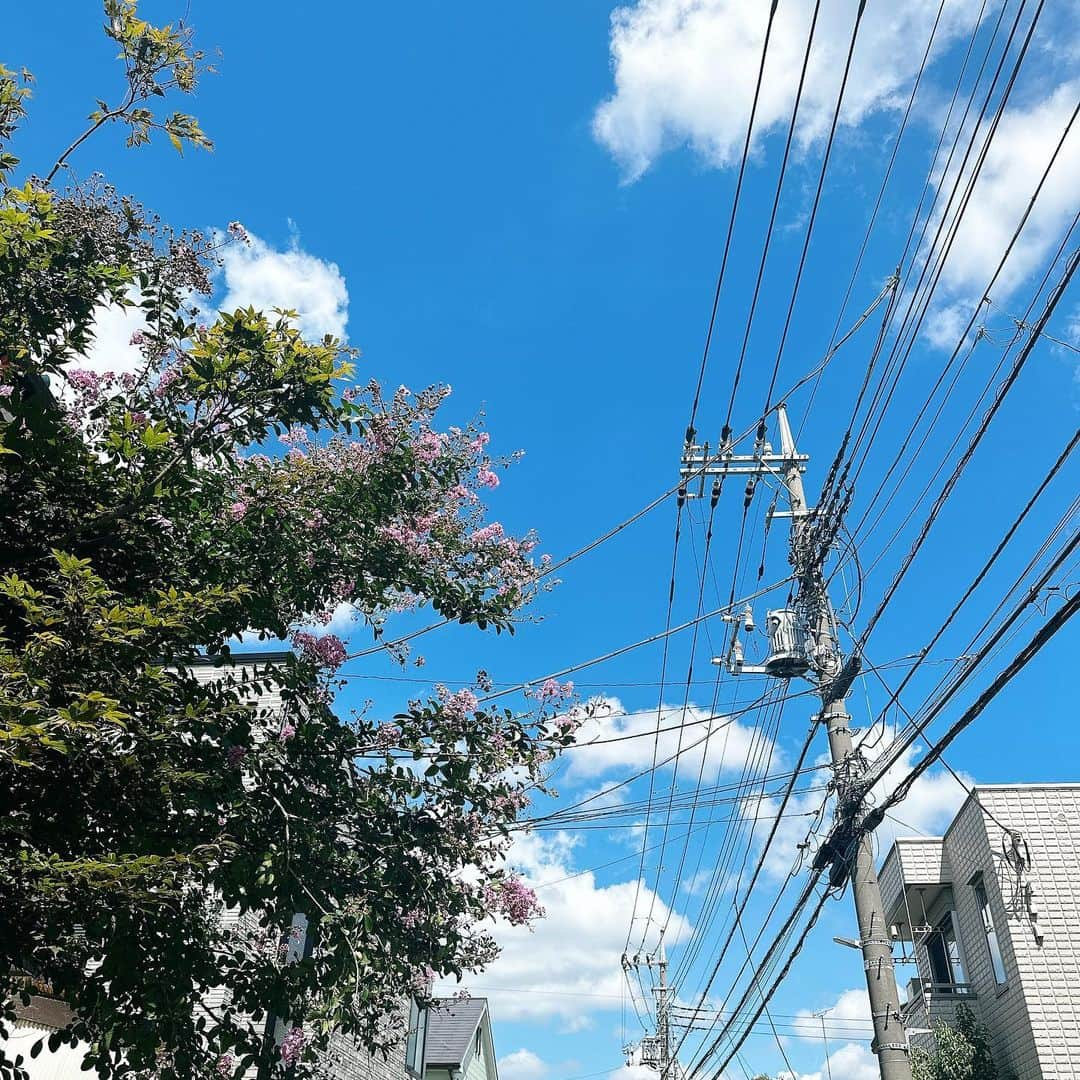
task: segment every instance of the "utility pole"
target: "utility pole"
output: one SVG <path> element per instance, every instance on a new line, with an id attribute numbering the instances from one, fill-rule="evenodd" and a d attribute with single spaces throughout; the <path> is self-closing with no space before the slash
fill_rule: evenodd
<path id="1" fill-rule="evenodd" d="M 637 1048 L 631 1046 L 626 1048 L 627 1064 L 631 1064 L 631 1059 L 635 1048 L 639 1051 L 640 1063 L 656 1070 L 661 1080 L 680 1080 L 677 1065 L 672 1059 L 670 1021 L 670 989 L 667 983 L 667 960 L 662 940 L 656 953 L 622 958 L 624 970 L 634 967 L 657 968 L 658 980 L 653 989 L 657 1022 L 656 1035 L 644 1037 Z"/>
<path id="2" fill-rule="evenodd" d="M 784 404 L 776 409 L 781 451 L 778 455 L 765 440 L 765 422 L 759 427 L 752 455 L 736 455 L 726 435 L 717 454 L 710 458 L 707 446 L 687 445 L 680 470 L 684 480 L 700 478 L 700 495 L 704 493 L 705 476 L 747 475 L 747 504 L 757 480 L 768 475 L 782 480 L 790 510 L 782 515 L 790 518 L 790 557 L 798 587 L 792 608 L 768 612 L 769 655 L 762 666 L 747 666 L 737 628 L 727 657 L 716 658 L 713 663 L 726 664 L 733 674 L 759 673 L 786 679 L 813 672 L 822 706 L 818 716 L 828 735 L 840 824 L 817 854 L 816 868 L 832 864 L 832 882 L 842 883 L 849 872 L 859 928 L 859 939 L 874 1028 L 873 1046 L 882 1080 L 911 1080 L 910 1052 L 900 1015 L 891 946 L 870 837 L 859 828 L 863 814 L 862 790 L 859 781 L 866 763 L 854 750 L 849 716 L 843 701 L 860 666 L 857 656 L 842 664 L 834 615 L 823 576 L 824 550 L 817 550 L 812 528 L 815 514 L 806 501 L 802 477 L 808 457 L 797 453 Z M 754 626 L 749 610 L 744 618 L 748 632 Z M 686 497 L 696 497 L 699 492 L 685 492 Z"/>

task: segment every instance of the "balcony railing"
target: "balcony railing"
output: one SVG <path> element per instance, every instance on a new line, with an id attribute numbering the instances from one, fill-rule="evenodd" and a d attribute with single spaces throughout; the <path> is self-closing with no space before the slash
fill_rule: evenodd
<path id="1" fill-rule="evenodd" d="M 972 984 L 954 982 L 940 983 L 913 977 L 907 985 L 907 1000 L 900 1011 L 906 1024 L 918 1026 L 930 1026 L 934 1021 L 941 1020 L 951 1021 L 954 1015 L 954 1006 L 960 1002 L 970 1003 L 975 1001 L 977 996 Z"/>

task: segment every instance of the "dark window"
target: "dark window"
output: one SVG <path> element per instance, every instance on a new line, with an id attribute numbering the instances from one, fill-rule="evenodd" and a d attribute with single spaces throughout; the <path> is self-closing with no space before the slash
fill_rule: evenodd
<path id="1" fill-rule="evenodd" d="M 932 983 L 950 986 L 966 982 L 951 911 L 939 923 L 931 933 L 927 942 L 927 948 L 931 969 Z"/>
<path id="2" fill-rule="evenodd" d="M 1000 986 L 1007 984 L 1007 977 L 988 897 L 984 884 L 980 877 L 974 882 L 973 887 L 977 903 L 979 907 L 988 950 L 996 983 Z"/>

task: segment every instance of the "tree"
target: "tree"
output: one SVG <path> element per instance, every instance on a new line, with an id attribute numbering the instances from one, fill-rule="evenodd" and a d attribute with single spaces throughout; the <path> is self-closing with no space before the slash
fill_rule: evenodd
<path id="1" fill-rule="evenodd" d="M 997 1080 L 998 1073 L 990 1051 L 989 1040 L 985 1029 L 977 1021 L 969 1007 L 962 1003 L 957 1006 L 955 1024 L 940 1022 L 934 1025 L 936 1049 L 932 1052 L 913 1048 L 912 1061 L 914 1080 Z"/>
<path id="2" fill-rule="evenodd" d="M 428 606 L 447 620 L 508 632 L 545 575 L 532 536 L 514 538 L 484 518 L 480 496 L 509 462 L 489 457 L 486 434 L 475 425 L 439 431 L 435 420 L 447 388 L 383 393 L 376 382 L 354 383 L 355 356 L 332 337 L 305 342 L 288 311 L 200 313 L 219 246 L 245 240 L 236 222 L 224 236 L 173 231 L 100 181 L 59 191 L 46 181 L 11 182 L 17 162 L 7 145 L 26 108 L 28 76 L 2 69 L 0 79 L 0 1000 L 9 1023 L 15 998 L 43 983 L 72 1006 L 77 1018 L 53 1042 L 81 1040 L 98 1075 L 236 1076 L 255 1063 L 263 1075 L 305 1075 L 332 1029 L 352 1035 L 373 1050 L 390 1046 L 402 992 L 426 995 L 432 974 L 462 974 L 493 958 L 492 917 L 525 923 L 540 912 L 535 896 L 502 865 L 510 829 L 554 754 L 574 737 L 566 686 L 544 684 L 524 714 L 482 703 L 486 675 L 473 688 L 436 688 L 391 722 L 332 711 L 346 650 L 338 637 L 304 628 L 348 602 L 381 642 L 387 615 Z M 190 91 L 202 63 L 186 29 L 150 26 L 127 0 L 108 0 L 106 33 L 120 46 L 128 89 L 118 106 L 98 105 L 87 132 L 62 153 L 50 177 L 88 134 L 108 123 L 129 124 L 133 146 L 163 129 L 176 145 L 207 143 L 194 119 L 175 113 L 160 121 L 147 105 L 170 90 Z M 109 373 L 81 367 L 101 308 L 138 307 L 140 368 Z M 244 675 L 223 665 L 207 683 L 192 673 L 200 655 L 225 656 L 240 633 L 292 637 L 294 656 Z M 310 918 L 318 946 L 302 961 L 285 963 L 295 912 Z M 262 1036 L 268 1010 L 293 1029 L 277 1049 Z M 196 1007 L 209 987 L 227 987 L 229 1003 L 218 1010 Z M 258 703 L 268 684 L 281 690 L 280 717 Z M 221 921 L 223 907 L 243 913 L 238 927 Z M 19 1063 L 0 1060 L 0 1076 L 17 1075 Z"/>

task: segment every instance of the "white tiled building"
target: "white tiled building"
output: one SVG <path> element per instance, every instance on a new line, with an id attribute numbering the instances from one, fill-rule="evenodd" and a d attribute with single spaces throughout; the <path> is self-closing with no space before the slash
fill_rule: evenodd
<path id="1" fill-rule="evenodd" d="M 966 1003 L 988 1031 L 1000 1076 L 1027 1080 L 1063 1080 L 1080 1077 L 1080 784 L 977 786 L 942 837 L 898 839 L 881 868 L 881 885 L 888 923 L 918 969 L 909 983 L 903 1014 L 907 1028 L 929 1029 L 934 1021 L 953 1019 L 958 1001 Z M 933 1035 L 912 1035 L 912 1044 L 933 1048 Z"/>

